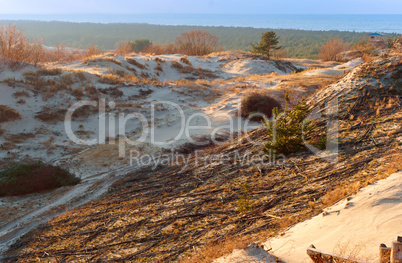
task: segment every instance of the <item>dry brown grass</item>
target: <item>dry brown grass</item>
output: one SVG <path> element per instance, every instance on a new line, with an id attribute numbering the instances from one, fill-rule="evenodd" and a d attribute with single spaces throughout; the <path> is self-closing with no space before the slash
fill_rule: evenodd
<path id="1" fill-rule="evenodd" d="M 184 66 L 180 63 L 177 61 L 172 61 L 171 64 L 171 68 L 174 68 L 180 70 L 184 68 Z"/>
<path id="2" fill-rule="evenodd" d="M 28 91 L 24 90 L 20 91 L 16 91 L 13 95 L 15 98 L 25 97 L 29 97 L 27 98 L 31 97 L 31 96 Z"/>
<path id="3" fill-rule="evenodd" d="M 80 87 L 77 88 L 72 90 L 72 95 L 78 99 L 79 99 L 84 96 L 84 90 Z"/>
<path id="4" fill-rule="evenodd" d="M 234 249 L 245 249 L 249 244 L 253 242 L 252 238 L 248 236 L 242 236 L 238 237 L 228 238 L 225 240 L 218 242 L 211 243 L 201 248 L 199 252 L 192 256 L 187 258 L 184 258 L 178 262 L 180 263 L 208 263 L 213 261 L 213 260 L 231 253 Z"/>
<path id="5" fill-rule="evenodd" d="M 184 56 L 180 58 L 180 62 L 184 63 L 188 65 L 192 65 L 191 62 L 187 57 L 188 56 Z"/>
<path id="6" fill-rule="evenodd" d="M 21 98 L 22 99 L 20 99 L 16 102 L 19 104 L 24 104 L 27 102 L 25 100 Z"/>
<path id="7" fill-rule="evenodd" d="M 368 257 L 363 254 L 362 255 L 362 250 L 365 249 L 365 245 L 362 245 L 362 242 L 358 242 L 354 241 L 351 239 L 346 239 L 339 241 L 336 245 L 332 254 L 339 255 L 345 258 L 346 259 L 341 262 L 348 263 L 353 263 L 357 261 L 357 260 L 363 262 L 370 262 L 368 258 Z"/>
<path id="8" fill-rule="evenodd" d="M 175 43 L 180 53 L 188 55 L 197 56 L 201 56 L 206 55 L 219 50 L 219 37 L 208 32 L 204 30 L 194 30 L 190 31 L 184 32 L 176 38 Z"/>
<path id="9" fill-rule="evenodd" d="M 366 53 L 365 52 L 362 56 L 363 61 L 366 62 L 371 62 L 373 59 L 372 55 L 371 57 L 370 54 Z"/>
<path id="10" fill-rule="evenodd" d="M 29 41 L 24 32 L 18 29 L 17 29 L 15 25 L 9 25 L 0 28 L 0 56 L 4 62 L 13 68 L 18 66 L 22 63 L 27 63 L 35 65 L 42 62 L 45 51 L 40 41 Z"/>
<path id="11" fill-rule="evenodd" d="M 34 138 L 37 136 L 33 133 L 21 133 L 17 134 L 11 134 L 5 137 L 6 140 L 14 144 L 19 144 L 24 142 L 28 140 L 29 139 Z"/>
<path id="12" fill-rule="evenodd" d="M 163 68 L 161 64 L 160 63 L 159 61 L 156 67 L 155 66 L 155 71 L 158 71 L 163 72 Z"/>
<path id="13" fill-rule="evenodd" d="M 5 122 L 21 119 L 21 117 L 20 113 L 16 110 L 8 106 L 4 105 L 0 105 L 0 122 Z"/>
<path id="14" fill-rule="evenodd" d="M 29 40 L 24 32 L 16 27 L 15 25 L 9 25 L 7 26 L 0 27 L 0 56 L 4 62 L 12 68 L 22 66 L 25 64 L 31 64 L 35 65 L 42 64 L 46 62 L 65 62 L 83 59 L 86 57 L 94 56 L 102 52 L 93 45 L 86 50 L 74 50 L 61 45 L 57 45 L 50 49 L 44 48 L 42 40 Z"/>
<path id="15" fill-rule="evenodd" d="M 119 76 L 111 74 L 105 74 L 107 75 L 102 75 L 100 78 L 100 83 L 107 84 L 115 85 L 124 82 L 124 80 Z"/>
<path id="16" fill-rule="evenodd" d="M 157 44 L 155 43 L 146 48 L 145 53 L 156 55 L 171 54 L 177 54 L 179 51 L 177 46 L 171 43 L 169 44 Z"/>
<path id="17" fill-rule="evenodd" d="M 126 58 L 126 61 L 130 64 L 139 68 L 140 69 L 145 69 L 146 67 L 146 66 L 140 63 L 136 60 L 132 58 Z"/>
<path id="18" fill-rule="evenodd" d="M 85 95 L 88 97 L 92 99 L 96 99 L 97 98 L 99 93 L 96 87 L 95 86 L 87 85 L 85 87 L 84 85 Z"/>
<path id="19" fill-rule="evenodd" d="M 59 121 L 63 121 L 65 117 L 67 110 L 65 109 L 53 109 L 49 107 L 45 106 L 46 107 L 43 107 L 42 111 L 38 112 L 34 117 L 44 122 L 53 123 Z"/>
<path id="20" fill-rule="evenodd" d="M 322 198 L 321 200 L 324 205 L 331 205 L 339 201 L 345 197 L 356 193 L 362 188 L 379 180 L 384 179 L 396 172 L 402 170 L 402 153 L 400 150 L 396 150 L 392 156 L 389 162 L 385 163 L 378 168 L 377 172 L 377 176 L 373 177 L 366 177 L 360 180 L 351 182 L 347 181 L 344 182 L 336 188 L 327 192 Z M 378 162 L 375 159 L 374 162 Z"/>
<path id="21" fill-rule="evenodd" d="M 396 151 L 396 153 L 389 163 L 386 163 L 383 165 L 377 170 L 378 174 L 378 179 L 383 179 L 394 173 L 402 170 L 402 151 Z"/>
<path id="22" fill-rule="evenodd" d="M 338 57 L 340 53 L 349 49 L 350 45 L 347 41 L 345 43 L 343 39 L 339 39 L 333 38 L 324 44 L 321 49 L 319 53 L 319 58 L 325 61 L 335 61 L 339 59 L 339 57 Z"/>

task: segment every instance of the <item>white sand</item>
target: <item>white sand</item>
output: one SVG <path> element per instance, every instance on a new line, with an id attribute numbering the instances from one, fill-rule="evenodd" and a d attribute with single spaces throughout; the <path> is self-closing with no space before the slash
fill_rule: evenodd
<path id="1" fill-rule="evenodd" d="M 129 171 L 133 168 L 128 165 L 129 157 L 119 159 L 117 146 L 105 145 L 86 146 L 73 143 L 67 136 L 63 120 L 48 124 L 39 120 L 34 116 L 46 106 L 56 109 L 67 109 L 79 100 L 67 91 L 62 91 L 45 100 L 42 95 L 29 90 L 29 97 L 22 97 L 26 102 L 22 104 L 17 102 L 20 98 L 14 96 L 15 92 L 27 91 L 27 87 L 19 82 L 13 88 L 2 82 L 0 86 L 0 105 L 6 105 L 17 110 L 23 119 L 0 124 L 4 134 L 0 136 L 0 144 L 10 143 L 12 136 L 19 137 L 30 134 L 34 135 L 12 145 L 9 149 L 0 151 L 0 159 L 8 158 L 14 160 L 38 159 L 64 167 L 80 176 L 84 181 L 56 200 L 19 212 L 11 222 L 7 219 L 0 219 L 0 236 L 7 235 L 18 226 L 22 229 L 11 238 L 14 239 L 31 229 L 32 218 L 36 217 L 38 223 L 46 219 L 49 209 L 69 202 L 75 197 L 88 201 L 102 193 L 113 180 L 107 181 L 103 187 L 94 187 L 93 194 L 86 198 L 84 196 L 87 190 L 119 171 Z M 212 121 L 210 127 L 190 130 L 190 134 L 183 134 L 179 139 L 173 140 L 180 133 L 182 120 L 178 115 L 178 110 L 165 105 L 155 112 L 155 140 L 163 145 L 151 146 L 149 136 L 142 145 L 133 147 L 142 154 L 158 154 L 162 148 L 173 148 L 187 142 L 190 136 L 213 134 L 215 129 L 228 130 L 232 120 L 233 133 L 244 128 L 244 120 L 234 116 L 241 93 L 226 92 L 229 86 L 245 84 L 262 89 L 274 88 L 278 83 L 260 83 L 255 80 L 240 82 L 233 81 L 229 84 L 211 83 L 214 89 L 225 91 L 220 98 L 207 98 L 210 91 L 197 89 L 186 86 L 179 87 L 173 82 L 166 85 L 139 84 L 127 84 L 118 88 L 124 94 L 120 96 L 100 95 L 108 101 L 114 101 L 119 107 L 115 109 L 106 106 L 106 113 L 141 113 L 150 121 L 152 103 L 156 101 L 169 101 L 180 106 L 186 119 L 194 113 L 200 114 L 188 124 L 195 126 L 207 125 L 206 116 Z M 118 71 L 139 77 L 144 74 L 162 81 L 172 81 L 188 78 L 199 79 L 191 73 L 180 74 L 180 70 L 171 67 L 173 61 L 179 62 L 183 55 L 146 56 L 140 55 L 129 56 L 146 67 L 142 69 L 128 63 L 125 57 L 113 56 L 109 54 L 86 61 L 77 61 L 66 63 L 49 63 L 46 68 L 58 68 L 62 70 L 61 76 L 45 76 L 58 82 L 63 75 L 68 75 L 77 70 L 84 73 L 85 79 L 81 81 L 75 79 L 71 86 L 73 90 L 88 84 L 101 90 L 114 86 L 100 82 L 100 76 Z M 290 73 L 295 69 L 287 63 L 276 64 L 271 61 L 255 59 L 239 54 L 231 56 L 188 57 L 193 67 L 209 70 L 221 79 L 226 79 L 257 74 L 275 73 L 280 74 Z M 99 133 L 99 114 L 95 112 L 72 122 L 72 128 L 75 133 L 79 130 L 88 134 L 88 138 L 82 135 L 84 139 L 96 139 Z M 0 81 L 8 79 L 24 80 L 23 72 L 40 70 L 40 67 L 29 66 L 14 71 L 2 66 L 0 70 Z M 23 205 L 28 202 L 39 203 L 44 194 L 36 194 L 32 196 L 16 198 L 22 202 L 7 198 L 0 198 L 0 209 L 14 204 Z M 138 139 L 142 126 L 138 119 L 127 122 L 125 133 L 131 140 Z M 165 62 L 159 62 L 164 72 L 156 71 L 157 57 Z M 251 129 L 261 123 L 251 123 L 247 130 Z M 115 125 L 114 135 L 118 135 L 118 125 Z M 149 95 L 144 95 L 142 91 L 149 91 Z M 89 96 L 81 99 L 90 100 Z M 7 228 L 2 226 L 8 224 Z"/>
<path id="2" fill-rule="evenodd" d="M 251 244 L 250 246 L 243 250 L 237 249 L 233 251 L 234 252 L 226 256 L 213 261 L 213 263 L 243 263 L 247 262 L 260 263 L 275 263 L 277 262 L 275 257 L 271 255 L 262 248 L 261 247 L 257 247 L 255 244 Z"/>
<path id="3" fill-rule="evenodd" d="M 392 241 L 396 240 L 396 237 L 402 235 L 402 171 L 364 188 L 349 200 L 345 199 L 324 211 L 333 213 L 325 216 L 321 214 L 296 225 L 288 230 L 282 235 L 269 240 L 264 243 L 264 249 L 286 262 L 293 263 L 312 262 L 305 251 L 312 244 L 319 250 L 353 257 L 370 262 L 379 262 L 379 245 L 383 243 L 390 247 Z M 271 262 L 256 260 L 267 253 L 263 251 L 256 255 L 250 256 L 248 251 L 236 250 L 231 254 L 214 261 L 218 263 L 245 262 Z"/>
<path id="4" fill-rule="evenodd" d="M 350 257 L 350 253 L 370 262 L 377 262 L 379 258 L 378 246 L 382 243 L 390 246 L 391 242 L 396 239 L 397 235 L 402 235 L 402 172 L 398 172 L 385 179 L 377 182 L 363 189 L 349 201 L 343 200 L 333 206 L 325 211 L 339 211 L 326 216 L 319 215 L 307 221 L 298 224 L 287 231 L 283 236 L 268 240 L 265 244 L 266 248 L 272 248 L 273 253 L 277 256 L 289 262 L 311 262 L 306 253 L 306 249 L 312 244 L 319 250 L 338 253 L 342 253 Z M 360 251 L 356 251 L 356 246 L 362 246 Z M 347 245 L 347 249 L 340 249 Z"/>
<path id="5" fill-rule="evenodd" d="M 357 59 L 352 60 L 343 64 L 335 66 L 331 68 L 317 69 L 308 71 L 302 74 L 307 76 L 326 75 L 343 75 L 345 72 L 350 70 L 362 63 L 362 59 L 361 58 L 357 58 Z"/>

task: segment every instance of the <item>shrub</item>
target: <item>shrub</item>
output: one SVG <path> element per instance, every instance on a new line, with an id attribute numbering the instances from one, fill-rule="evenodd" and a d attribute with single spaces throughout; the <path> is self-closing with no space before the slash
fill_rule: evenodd
<path id="1" fill-rule="evenodd" d="M 182 54 L 200 56 L 209 54 L 218 50 L 219 38 L 215 35 L 203 30 L 195 30 L 191 31 L 184 32 L 176 38 L 176 44 L 179 50 Z"/>
<path id="2" fill-rule="evenodd" d="M 308 106 L 304 103 L 295 105 L 295 109 L 288 109 L 279 116 L 279 110 L 275 109 L 274 115 L 275 121 L 266 119 L 265 124 L 267 128 L 269 140 L 266 143 L 264 147 L 264 152 L 267 154 L 271 154 L 274 149 L 277 153 L 286 155 L 303 150 L 305 147 L 303 140 L 303 135 L 307 138 L 315 127 L 308 122 L 303 124 L 309 113 Z"/>
<path id="3" fill-rule="evenodd" d="M 33 41 L 29 41 L 23 31 L 17 29 L 15 25 L 10 25 L 0 28 L 0 57 L 8 64 L 13 67 L 17 66 L 20 63 L 30 63 L 35 65 L 43 61 L 44 55 L 44 49 L 41 43 Z"/>
<path id="4" fill-rule="evenodd" d="M 28 164 L 22 163 L 17 163 L 9 165 L 6 169 L 0 172 L 0 196 L 7 196 L 20 195 L 52 189 L 64 186 L 74 185 L 79 183 L 80 179 L 73 174 L 66 170 L 57 166 L 54 166 L 40 162 Z"/>
<path id="5" fill-rule="evenodd" d="M 8 106 L 4 105 L 0 105 L 0 122 L 5 122 L 14 120 L 21 119 L 21 116 L 19 112 L 12 108 Z"/>
<path id="6" fill-rule="evenodd" d="M 85 56 L 88 58 L 89 57 L 90 57 L 102 54 L 102 50 L 101 50 L 94 45 L 96 44 L 92 44 L 88 49 L 86 52 Z"/>
<path id="7" fill-rule="evenodd" d="M 263 116 L 250 116 L 253 114 L 262 114 L 269 118 L 272 116 L 272 112 L 274 108 L 281 108 L 281 104 L 271 97 L 267 95 L 259 93 L 254 92 L 242 98 L 240 109 L 240 117 L 247 118 L 251 117 L 250 120 L 254 121 L 258 121 L 263 120 Z"/>
<path id="8" fill-rule="evenodd" d="M 324 44 L 321 49 L 319 53 L 319 58 L 325 61 L 335 61 L 339 59 L 338 56 L 341 52 L 348 50 L 350 48 L 350 44 L 342 39 L 338 39 L 334 38 Z"/>

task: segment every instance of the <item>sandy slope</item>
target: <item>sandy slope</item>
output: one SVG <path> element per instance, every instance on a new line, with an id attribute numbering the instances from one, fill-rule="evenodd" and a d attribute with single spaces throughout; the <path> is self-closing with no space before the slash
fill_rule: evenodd
<path id="1" fill-rule="evenodd" d="M 402 235 L 402 172 L 399 172 L 360 190 L 359 193 L 324 210 L 330 214 L 325 216 L 321 214 L 306 221 L 298 224 L 286 231 L 283 235 L 269 240 L 264 243 L 264 248 L 272 254 L 289 263 L 311 262 L 305 251 L 311 243 L 319 250 L 355 257 L 372 262 L 378 262 L 379 258 L 378 248 L 381 243 L 389 245 L 398 235 Z M 261 250 L 257 253 L 251 253 L 249 248 L 245 250 L 235 250 L 232 254 L 214 261 L 218 263 L 241 262 L 274 262 L 272 258 L 267 256 L 267 252 Z"/>
<path id="2" fill-rule="evenodd" d="M 81 61 L 47 66 L 61 69 L 60 75 L 43 77 L 58 82 L 64 77 L 75 72 L 84 72 L 85 79 L 80 82 L 76 80 L 70 86 L 71 90 L 60 91 L 50 98 L 44 99 L 43 94 L 23 83 L 19 82 L 15 85 L 9 85 L 5 82 L 0 82 L 0 104 L 7 105 L 19 111 L 23 119 L 0 124 L 5 133 L 0 136 L 0 144 L 4 145 L 10 141 L 12 136 L 17 137 L 34 134 L 20 142 L 14 142 L 9 149 L 0 151 L 0 160 L 7 162 L 13 160 L 39 159 L 65 167 L 83 178 L 83 183 L 75 187 L 59 189 L 52 194 L 43 193 L 14 198 L 0 198 L 0 206 L 3 210 L 12 209 L 15 213 L 4 213 L 0 219 L 0 241 L 8 244 L 42 222 L 58 213 L 48 211 L 64 205 L 73 207 L 96 198 L 105 191 L 113 181 L 112 175 L 126 173 L 134 168 L 129 166 L 127 155 L 125 159 L 119 159 L 117 145 L 96 145 L 92 146 L 78 145 L 71 142 L 66 134 L 63 120 L 47 123 L 39 120 L 34 116 L 48 106 L 54 109 L 66 109 L 81 99 L 92 100 L 87 95 L 78 98 L 71 95 L 72 91 L 84 85 L 93 85 L 98 89 L 100 98 L 115 102 L 116 108 L 107 107 L 107 113 L 127 113 L 138 112 L 147 118 L 151 116 L 151 104 L 160 101 L 170 101 L 180 106 L 186 118 L 194 114 L 201 114 L 189 124 L 203 126 L 207 117 L 212 121 L 210 127 L 191 130 L 189 135 L 185 134 L 172 143 L 172 138 L 176 137 L 180 130 L 182 120 L 177 117 L 178 113 L 174 108 L 162 106 L 155 112 L 155 138 L 161 145 L 157 147 L 150 144 L 149 137 L 143 145 L 126 148 L 135 150 L 142 154 L 157 154 L 165 148 L 173 148 L 188 141 L 189 136 L 209 135 L 217 128 L 226 127 L 233 121 L 234 132 L 244 128 L 244 120 L 234 116 L 240 98 L 243 92 L 232 92 L 227 88 L 239 84 L 265 90 L 278 88 L 278 83 L 269 83 L 269 77 L 263 76 L 264 81 L 249 80 L 243 81 L 235 80 L 224 83 L 214 83 L 208 88 L 202 88 L 202 84 L 191 88 L 189 83 L 181 86 L 173 81 L 194 77 L 191 73 L 181 73 L 176 69 L 171 67 L 173 61 L 179 62 L 183 55 L 147 56 L 130 56 L 145 67 L 141 69 L 137 68 L 135 76 L 145 74 L 160 81 L 168 80 L 173 82 L 165 84 L 120 83 L 116 85 L 101 83 L 101 75 L 120 70 L 133 73 L 133 65 L 129 64 L 124 57 L 112 56 L 100 57 L 87 62 Z M 290 73 L 295 69 L 290 62 L 279 63 L 246 56 L 224 57 L 219 55 L 207 57 L 187 57 L 195 69 L 205 69 L 215 74 L 217 78 L 227 79 L 267 73 L 284 74 Z M 72 122 L 73 130 L 85 132 L 89 138 L 96 138 L 99 132 L 99 115 L 95 112 Z M 24 72 L 42 70 L 37 67 L 27 67 L 16 71 L 6 69 L 0 73 L 0 81 L 11 80 L 24 80 Z M 134 139 L 138 137 L 141 127 L 139 120 L 127 122 L 126 131 L 127 138 Z M 23 97 L 26 103 L 20 104 L 14 93 L 27 90 L 29 97 Z M 114 87 L 122 93 L 118 96 L 101 92 Z M 156 71 L 157 58 L 162 60 L 161 64 L 163 72 Z M 119 134 L 116 124 L 115 136 Z"/>
<path id="3" fill-rule="evenodd" d="M 167 105 L 161 105 L 155 112 L 155 140 L 161 144 L 157 146 L 152 145 L 149 136 L 141 146 L 129 146 L 126 150 L 126 159 L 119 158 L 117 145 L 99 145 L 89 146 L 73 144 L 66 134 L 63 119 L 45 123 L 34 116 L 47 107 L 54 109 L 67 109 L 73 104 L 81 100 L 95 100 L 85 95 L 80 98 L 72 95 L 71 91 L 91 85 L 98 89 L 98 96 L 116 104 L 116 108 L 106 107 L 107 113 L 139 113 L 149 120 L 152 113 L 151 104 L 166 101 L 179 105 L 186 119 L 193 114 L 200 114 L 188 124 L 196 126 L 205 125 L 207 117 L 212 120 L 209 128 L 190 130 L 189 136 L 210 134 L 218 127 L 226 127 L 230 122 L 227 116 L 232 116 L 237 107 L 239 95 L 228 103 L 225 96 L 221 101 L 215 97 L 213 89 L 190 88 L 191 82 L 181 87 L 174 82 L 166 84 L 120 83 L 116 85 L 102 83 L 101 78 L 104 74 L 110 74 L 119 70 L 136 77 L 141 78 L 143 74 L 160 81 L 172 81 L 198 77 L 190 73 L 183 73 L 178 69 L 171 66 L 173 62 L 179 63 L 185 67 L 185 63 L 179 62 L 183 55 L 147 56 L 137 55 L 129 57 L 139 62 L 143 68 L 128 63 L 125 57 L 107 55 L 84 61 L 77 61 L 68 63 L 47 65 L 48 69 L 62 69 L 59 74 L 39 76 L 43 81 L 50 80 L 62 83 L 64 78 L 72 76 L 73 81 L 69 85 L 70 89 L 57 91 L 53 96 L 45 98 L 45 94 L 50 87 L 45 84 L 44 90 L 38 90 L 35 85 L 28 84 L 26 73 L 30 74 L 40 71 L 40 67 L 27 66 L 16 70 L 0 68 L 0 105 L 6 105 L 15 109 L 21 114 L 22 119 L 0 124 L 3 132 L 0 136 L 0 160 L 4 163 L 17 160 L 37 159 L 63 166 L 80 176 L 83 180 L 81 184 L 75 187 L 66 187 L 50 192 L 27 195 L 22 197 L 0 197 L 0 242 L 3 250 L 20 236 L 44 221 L 63 211 L 57 208 L 65 206 L 71 208 L 96 198 L 103 193 L 119 174 L 127 173 L 136 167 L 130 167 L 128 159 L 129 150 L 134 150 L 142 154 L 159 154 L 163 148 L 173 148 L 188 141 L 188 134 L 183 134 L 179 139 L 173 140 L 181 130 L 181 120 L 178 110 Z M 264 60 L 237 57 L 228 61 L 219 56 L 211 57 L 187 57 L 194 70 L 203 69 L 219 78 L 225 79 L 253 74 L 274 72 L 284 74 L 292 72 L 294 68 L 289 63 L 279 69 L 279 64 Z M 72 122 L 73 132 L 81 131 L 86 133 L 85 139 L 97 138 L 99 133 L 99 114 L 94 112 Z M 127 123 L 125 132 L 128 138 L 135 140 L 141 130 L 140 120 L 133 120 Z M 101 92 L 113 87 L 120 92 L 118 97 Z M 234 116 L 236 130 L 241 129 L 244 121 Z M 241 64 L 235 69 L 225 66 L 233 60 Z M 16 96 L 17 92 L 28 92 L 22 97 L 25 103 L 17 103 L 21 98 Z M 163 72 L 155 69 L 159 59 Z M 117 124 L 113 133 L 117 136 L 120 132 Z M 83 72 L 83 79 L 79 80 L 76 73 Z M 210 109 L 209 105 L 216 105 Z M 8 148 L 2 148 L 8 144 Z"/>

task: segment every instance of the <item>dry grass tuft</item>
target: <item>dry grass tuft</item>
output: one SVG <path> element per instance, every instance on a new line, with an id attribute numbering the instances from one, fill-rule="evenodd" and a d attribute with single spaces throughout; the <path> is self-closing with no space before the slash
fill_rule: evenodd
<path id="1" fill-rule="evenodd" d="M 107 75 L 102 75 L 100 78 L 100 83 L 107 84 L 115 85 L 124 82 L 124 80 L 119 76 L 111 74 L 105 74 Z"/>
<path id="2" fill-rule="evenodd" d="M 12 108 L 8 106 L 4 105 L 0 105 L 0 122 L 6 122 L 15 120 L 20 119 L 21 119 L 21 116 L 19 112 Z"/>
<path id="3" fill-rule="evenodd" d="M 132 58 L 126 58 L 126 61 L 130 64 L 135 66 L 141 69 L 145 69 L 146 67 L 146 66 L 140 63 L 136 60 Z"/>
<path id="4" fill-rule="evenodd" d="M 42 111 L 38 112 L 34 117 L 44 122 L 53 123 L 59 121 L 63 121 L 65 117 L 67 110 L 65 109 L 52 109 L 49 107 L 44 106 Z"/>
<path id="5" fill-rule="evenodd" d="M 184 66 L 180 63 L 176 61 L 172 61 L 171 64 L 171 68 L 174 68 L 180 70 L 184 68 Z"/>
<path id="6" fill-rule="evenodd" d="M 79 99 L 84 96 L 84 92 L 82 88 L 80 87 L 77 88 L 72 90 L 72 95 L 78 99 Z"/>
<path id="7" fill-rule="evenodd" d="M 31 97 L 28 91 L 23 90 L 21 91 L 16 91 L 13 95 L 13 97 L 17 98 L 22 97 L 29 97 L 27 98 Z"/>
<path id="8" fill-rule="evenodd" d="M 192 65 L 191 62 L 187 57 L 188 56 L 185 56 L 180 58 L 180 62 L 184 63 L 188 65 Z"/>

